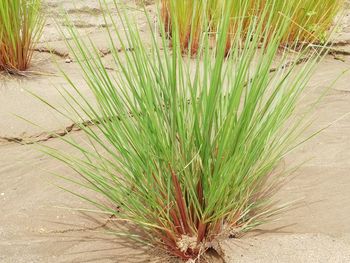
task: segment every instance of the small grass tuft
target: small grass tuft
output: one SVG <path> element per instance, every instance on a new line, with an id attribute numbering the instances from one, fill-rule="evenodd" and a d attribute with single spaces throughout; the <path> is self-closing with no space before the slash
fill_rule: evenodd
<path id="1" fill-rule="evenodd" d="M 0 71 L 7 71 L 13 73 L 26 70 L 29 66 L 33 53 L 34 44 L 38 41 L 41 35 L 44 23 L 44 19 L 41 10 L 41 0 L 1 0 L 0 3 Z"/>

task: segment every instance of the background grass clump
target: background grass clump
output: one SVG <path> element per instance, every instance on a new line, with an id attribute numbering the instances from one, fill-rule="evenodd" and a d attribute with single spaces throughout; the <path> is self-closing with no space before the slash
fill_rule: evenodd
<path id="1" fill-rule="evenodd" d="M 182 37 L 180 39 L 184 52 L 189 51 L 196 54 L 199 36 L 197 35 L 203 32 L 202 27 L 198 23 L 204 12 L 209 17 L 208 25 L 213 33 L 218 30 L 218 22 L 224 11 L 230 4 L 231 14 L 229 35 L 236 29 L 240 19 L 246 19 L 245 28 L 246 32 L 249 27 L 249 22 L 252 17 L 262 17 L 263 12 L 267 8 L 274 12 L 274 19 L 273 23 L 269 25 L 273 27 L 277 25 L 280 18 L 281 14 L 292 21 L 291 22 L 281 44 L 292 44 L 296 42 L 303 43 L 322 43 L 328 38 L 330 29 L 335 18 L 345 1 L 343 0 L 292 0 L 288 2 L 295 7 L 288 12 L 284 8 L 285 0 L 281 0 L 277 1 L 273 0 L 249 0 L 245 1 L 237 0 L 203 0 L 195 1 L 179 0 L 175 1 L 171 0 L 161 0 L 163 22 L 167 30 L 171 28 L 172 23 L 177 23 Z M 192 46 L 188 46 L 188 39 L 191 32 L 195 34 L 193 38 Z M 230 40 L 228 37 L 227 49 L 230 49 Z M 267 30 L 274 30 L 272 28 Z"/>
<path id="2" fill-rule="evenodd" d="M 1 0 L 0 3 L 0 71 L 8 71 L 13 73 L 26 70 L 29 66 L 33 53 L 34 44 L 38 41 L 41 35 L 44 23 L 43 16 L 41 12 L 41 0 Z"/>
<path id="3" fill-rule="evenodd" d="M 117 228 L 112 234 L 125 235 L 152 246 L 159 246 L 172 255 L 185 260 L 198 258 L 214 245 L 218 238 L 232 234 L 239 235 L 267 221 L 282 209 L 275 206 L 272 198 L 283 175 L 288 174 L 288 170 L 280 169 L 280 164 L 284 157 L 300 143 L 300 135 L 304 130 L 304 115 L 293 115 L 294 110 L 323 51 L 312 45 L 293 55 L 295 60 L 303 58 L 304 64 L 299 66 L 289 60 L 291 55 L 287 47 L 281 50 L 281 44 L 285 38 L 292 22 L 281 15 L 276 22 L 276 11 L 265 5 L 258 16 L 242 17 L 237 19 L 234 30 L 231 26 L 231 4 L 217 19 L 217 32 L 213 38 L 208 27 L 200 37 L 196 47 L 198 56 L 193 59 L 182 55 L 183 42 L 182 24 L 174 22 L 166 33 L 163 26 L 155 27 L 148 16 L 150 37 L 148 42 L 141 37 L 137 25 L 119 10 L 119 17 L 105 11 L 106 28 L 116 71 L 107 71 L 98 50 L 91 42 L 82 41 L 71 25 L 67 44 L 79 64 L 86 83 L 94 95 L 95 101 L 89 100 L 69 76 L 65 76 L 72 89 L 64 90 L 62 94 L 68 104 L 66 109 L 49 105 L 72 121 L 80 120 L 84 135 L 82 141 L 67 137 L 60 138 L 74 149 L 76 154 L 43 145 L 42 150 L 66 164 L 76 172 L 77 178 L 65 175 L 67 180 L 92 192 L 81 194 L 75 189 L 69 191 L 90 202 L 104 213 L 113 215 L 120 224 L 133 226 L 135 233 L 122 233 Z M 290 12 L 294 7 L 285 0 L 283 10 Z M 171 32 L 172 50 L 168 49 L 167 33 Z M 206 14 L 199 21 L 209 21 Z M 86 125 L 88 119 L 95 126 Z M 160 28 L 162 32 L 156 32 L 154 28 Z M 226 48 L 229 39 L 231 48 Z"/>

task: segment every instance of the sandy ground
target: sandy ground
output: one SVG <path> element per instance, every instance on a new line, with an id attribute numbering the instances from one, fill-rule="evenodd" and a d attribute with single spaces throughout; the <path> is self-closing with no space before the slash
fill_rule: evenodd
<path id="1" fill-rule="evenodd" d="M 80 75 L 77 64 L 69 59 L 69 53 L 56 29 L 53 20 L 49 19 L 45 28 L 44 35 L 38 46 L 39 50 L 54 49 L 58 52 L 55 56 L 45 52 L 35 52 L 33 64 L 27 77 L 0 76 L 0 206 L 2 210 L 0 217 L 0 263 L 32 262 L 162 262 L 166 260 L 154 256 L 154 252 L 119 238 L 103 235 L 103 229 L 111 224 L 106 217 L 86 214 L 69 208 L 74 207 L 89 207 L 77 198 L 59 189 L 56 185 L 57 181 L 49 172 L 69 173 L 69 171 L 61 164 L 38 152 L 29 142 L 42 141 L 48 145 L 61 148 L 65 147 L 60 141 L 49 137 L 47 131 L 70 131 L 70 135 L 80 139 L 81 134 L 72 127 L 72 123 L 64 119 L 41 104 L 26 91 L 33 92 L 56 104 L 64 104 L 56 89 L 69 88 L 57 69 L 56 63 L 73 77 L 83 93 L 89 95 Z M 333 55 L 329 55 L 319 66 L 309 86 L 305 101 L 311 101 L 336 79 L 341 73 L 345 72 L 331 89 L 316 111 L 312 130 L 320 129 L 338 120 L 319 135 L 288 156 L 286 160 L 287 166 L 308 160 L 296 173 L 294 178 L 280 190 L 276 198 L 285 202 L 298 200 L 296 206 L 282 214 L 280 220 L 264 226 L 240 240 L 233 239 L 222 242 L 221 247 L 226 262 L 350 262 L 350 116 L 344 115 L 350 112 L 350 73 L 345 71 L 350 69 L 350 12 L 344 16 L 335 40 L 338 44 L 334 47 L 337 51 Z M 103 21 L 99 7 L 94 1 L 90 1 L 46 0 L 46 12 L 49 18 L 55 18 L 59 24 L 64 24 L 63 18 L 59 15 L 62 8 L 68 12 L 82 35 L 93 39 L 102 52 L 108 48 L 103 31 Z M 40 127 L 35 127 L 13 116 L 18 115 L 37 123 Z M 129 13 L 135 17 L 139 13 L 131 9 Z M 111 58 L 107 55 L 103 58 L 108 65 Z M 140 23 L 141 30 L 146 23 L 141 19 Z M 147 38 L 147 30 L 142 32 Z"/>

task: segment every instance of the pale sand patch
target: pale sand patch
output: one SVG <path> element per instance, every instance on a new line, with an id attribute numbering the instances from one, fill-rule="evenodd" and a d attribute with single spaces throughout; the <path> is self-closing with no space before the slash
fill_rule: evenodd
<path id="1" fill-rule="evenodd" d="M 270 235 L 266 234 L 258 237 L 254 237 L 240 240 L 228 240 L 222 243 L 221 247 L 223 251 L 225 262 L 230 263 L 282 263 L 280 262 L 287 263 L 343 263 L 350 262 L 350 245 L 329 236 L 321 234 L 308 234 Z"/>

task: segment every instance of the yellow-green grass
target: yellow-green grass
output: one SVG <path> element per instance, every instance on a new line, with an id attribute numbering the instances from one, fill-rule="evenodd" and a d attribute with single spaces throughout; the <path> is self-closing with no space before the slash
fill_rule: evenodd
<path id="1" fill-rule="evenodd" d="M 345 0 L 305 0 L 297 3 L 299 6 L 296 13 L 292 17 L 293 22 L 289 30 L 291 34 L 286 39 L 287 42 L 293 41 L 295 40 L 311 42 L 324 42 L 328 38 L 329 32 L 334 21 L 336 16 L 344 4 Z M 284 12 L 281 10 L 282 14 Z"/>
<path id="2" fill-rule="evenodd" d="M 200 36 L 203 29 L 205 16 L 204 15 L 204 11 L 205 9 L 203 1 L 174 1 L 162 0 L 162 10 L 161 12 L 164 24 L 165 30 L 168 36 L 171 36 L 172 32 L 173 24 L 175 23 L 179 30 L 179 39 L 182 50 L 187 50 L 193 54 L 197 52 Z M 178 19 L 172 21 L 171 18 L 175 17 Z"/>
<path id="3" fill-rule="evenodd" d="M 231 11 L 231 22 L 229 34 L 232 34 L 237 28 L 237 19 L 246 19 L 247 22 L 254 17 L 261 18 L 261 15 L 266 8 L 270 9 L 274 16 L 274 22 L 267 30 L 273 31 L 281 16 L 291 20 L 291 24 L 286 32 L 282 44 L 289 44 L 297 42 L 302 43 L 319 43 L 327 39 L 335 17 L 344 3 L 344 0 L 291 0 L 287 2 L 294 8 L 289 11 L 283 8 L 285 4 L 285 0 L 229 0 L 200 0 L 196 1 L 178 0 L 162 0 L 162 13 L 163 20 L 167 28 L 171 31 L 171 23 L 178 23 L 181 34 L 188 36 L 190 32 L 195 32 L 194 40 L 199 39 L 197 35 L 206 30 L 202 30 L 204 25 L 198 23 L 197 18 L 203 17 L 203 12 L 205 12 L 209 18 L 208 24 L 212 32 L 216 33 L 218 26 L 217 24 L 228 4 L 232 4 Z M 188 46 L 186 42 L 189 37 L 183 38 L 184 52 L 188 51 Z M 228 38 L 227 49 L 230 50 L 230 38 Z M 194 1 L 197 5 L 201 5 L 201 8 L 194 8 Z M 246 31 L 249 23 L 245 23 Z M 195 53 L 196 49 L 192 51 Z"/>
<path id="4" fill-rule="evenodd" d="M 1 0 L 0 3 L 0 71 L 7 71 L 13 73 L 26 70 L 29 66 L 32 58 L 34 45 L 41 35 L 44 23 L 43 16 L 41 12 L 41 0 Z"/>

